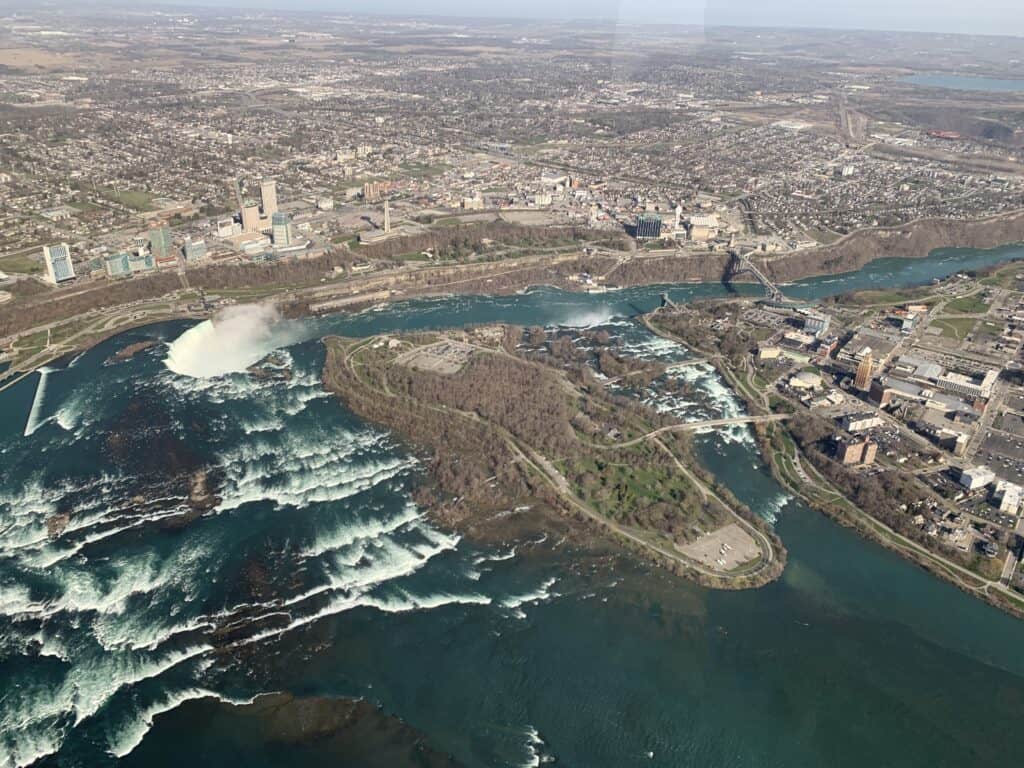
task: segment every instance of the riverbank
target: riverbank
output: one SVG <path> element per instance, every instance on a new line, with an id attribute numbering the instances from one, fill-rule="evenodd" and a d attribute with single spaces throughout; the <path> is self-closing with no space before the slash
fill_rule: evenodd
<path id="1" fill-rule="evenodd" d="M 15 385 L 40 368 L 62 360 L 70 359 L 79 354 L 87 351 L 110 339 L 125 333 L 157 323 L 176 320 L 198 320 L 205 319 L 206 315 L 185 309 L 178 311 L 147 311 L 143 309 L 135 313 L 125 321 L 107 324 L 99 328 L 92 326 L 70 335 L 55 343 L 32 352 L 28 357 L 13 360 L 8 367 L 0 371 L 0 392 Z"/>
<path id="2" fill-rule="evenodd" d="M 67 334 L 77 332 L 74 323 L 118 313 L 129 304 L 139 312 L 163 302 L 172 317 L 187 316 L 187 303 L 196 301 L 198 290 L 237 301 L 273 300 L 290 316 L 357 310 L 366 306 L 394 300 L 452 294 L 508 295 L 535 285 L 552 285 L 567 290 L 587 290 L 591 287 L 577 278 L 585 272 L 600 285 L 623 287 L 684 283 L 718 283 L 724 280 L 731 258 L 726 252 L 693 252 L 676 249 L 650 252 L 597 248 L 530 255 L 492 261 L 436 264 L 380 261 L 376 270 L 362 274 L 350 273 L 340 279 L 332 273 L 339 263 L 337 255 L 269 267 L 247 265 L 209 266 L 189 271 L 187 279 L 161 273 L 113 285 L 102 283 L 54 290 L 38 289 L 0 306 L 0 335 L 19 341 L 68 325 Z M 898 227 L 858 230 L 828 245 L 779 255 L 753 255 L 770 279 L 782 283 L 855 271 L 880 258 L 926 258 L 942 247 L 989 249 L 1024 241 L 1024 210 L 976 220 L 924 219 Z"/>
<path id="3" fill-rule="evenodd" d="M 819 472 L 801 451 L 784 422 L 752 423 L 757 446 L 762 459 L 777 482 L 812 508 L 842 525 L 853 529 L 866 538 L 883 546 L 961 590 L 1019 618 L 1024 618 L 1024 598 L 996 581 L 991 581 L 908 538 L 853 504 Z M 774 402 L 757 385 L 757 376 L 749 369 L 741 373 L 735 370 L 728 358 L 710 347 L 699 346 L 660 327 L 657 322 L 658 310 L 642 318 L 642 322 L 651 332 L 676 343 L 682 344 L 714 366 L 736 395 L 742 399 L 750 413 L 769 413 L 787 405 Z"/>
<path id="4" fill-rule="evenodd" d="M 758 515 L 773 520 L 790 558 L 783 576 L 762 590 L 705 590 L 611 544 L 602 558 L 557 533 L 535 534 L 485 547 L 435 525 L 409 496 L 425 467 L 399 438 L 365 424 L 326 394 L 320 382 L 326 334 L 358 338 L 498 323 L 568 329 L 591 326 L 622 335 L 624 352 L 675 367 L 688 356 L 622 319 L 657 305 L 660 289 L 632 289 L 595 296 L 541 289 L 511 298 L 460 297 L 393 303 L 384 310 L 304 321 L 306 340 L 287 348 L 295 374 L 290 381 L 263 380 L 241 373 L 203 381 L 172 374 L 159 347 L 110 367 L 104 361 L 138 337 L 179 338 L 188 323 L 175 323 L 117 338 L 50 376 L 39 420 L 48 424 L 22 437 L 37 381 L 4 393 L 0 421 L 4 439 L 5 519 L 44 523 L 50 504 L 78 519 L 54 540 L 32 541 L 31 530 L 13 529 L 6 540 L 2 576 L 10 591 L 6 680 L 9 690 L 53 690 L 53 697 L 4 700 L 0 713 L 16 746 L 58 752 L 50 761 L 99 766 L 112 762 L 105 752 L 141 738 L 138 765 L 155 766 L 199 755 L 208 762 L 253 759 L 274 748 L 294 758 L 298 747 L 266 744 L 264 729 L 221 720 L 205 731 L 206 713 L 153 715 L 203 688 L 240 702 L 274 689 L 309 697 L 364 698 L 428 735 L 430 744 L 472 766 L 531 764 L 532 746 L 568 765 L 631 766 L 654 750 L 652 765 L 725 764 L 836 765 L 883 764 L 894 754 L 911 754 L 914 768 L 996 763 L 1014 745 L 991 702 L 1011 707 L 1021 698 L 1023 623 L 968 596 L 809 509 L 772 480 L 744 429 L 718 428 L 693 440 L 697 457 Z M 224 470 L 221 505 L 179 529 L 123 515 L 131 497 L 167 495 L 138 487 L 139 460 L 167 463 L 152 431 L 135 429 L 145 446 L 111 457 L 104 435 L 133 426 L 123 416 L 128 409 L 188 443 L 203 460 Z M 738 404 L 713 384 L 711 367 L 689 365 L 673 374 L 686 382 L 660 401 L 693 420 L 735 414 Z M 868 283 L 894 285 L 966 268 L 962 259 L 868 271 L 854 279 L 800 286 L 814 298 Z M 723 294 L 717 286 L 675 286 L 670 295 L 680 304 Z M 83 609 L 73 613 L 66 597 L 73 585 L 91 585 Z M 601 714 L 625 707 L 639 713 L 608 728 Z M 801 733 L 810 721 L 816 729 L 806 740 L 779 739 L 778 733 Z M 313 764 L 319 740 L 302 759 Z"/>

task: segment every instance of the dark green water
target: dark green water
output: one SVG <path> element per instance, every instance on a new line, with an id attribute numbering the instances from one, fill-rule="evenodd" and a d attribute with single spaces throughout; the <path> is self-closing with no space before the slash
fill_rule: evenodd
<path id="1" fill-rule="evenodd" d="M 775 523 L 791 555 L 783 579 L 761 590 L 731 593 L 704 590 L 639 564 L 605 560 L 533 534 L 485 552 L 433 528 L 407 498 L 420 469 L 405 447 L 347 414 L 318 387 L 323 332 L 357 334 L 488 321 L 606 327 L 637 355 L 671 361 L 686 354 L 622 318 L 656 304 L 662 287 L 591 296 L 539 290 L 508 298 L 465 297 L 409 302 L 356 316 L 310 321 L 291 329 L 292 381 L 267 383 L 242 374 L 195 380 L 166 369 L 167 347 L 152 348 L 124 365 L 103 365 L 112 352 L 137 338 L 163 337 L 182 355 L 205 355 L 205 341 L 178 322 L 135 331 L 84 354 L 69 367 L 24 381 L 0 397 L 0 764 L 109 765 L 119 753 L 127 765 L 337 765 L 324 746 L 277 743 L 257 727 L 242 731 L 195 701 L 213 695 L 242 702 L 264 691 L 368 698 L 426 734 L 430 744 L 470 766 L 531 765 L 548 756 L 567 766 L 1002 766 L 1015 749 L 1015 723 L 1024 701 L 1024 624 L 976 601 L 790 500 L 763 469 L 748 434 L 738 427 L 700 437 L 702 458 L 742 500 Z M 959 271 L 1024 256 L 1021 247 L 986 252 L 944 251 L 920 261 L 881 260 L 858 273 L 787 286 L 789 295 L 807 299 L 858 288 L 918 284 Z M 196 520 L 171 525 L 183 502 L 166 469 L 211 463 L 223 473 L 221 504 Z M 680 368 L 701 394 L 688 403 L 649 393 L 650 403 L 691 419 L 741 408 L 709 369 Z M 722 294 L 719 286 L 676 286 L 669 291 L 676 301 Z M 46 539 L 45 519 L 63 511 L 73 520 L 55 540 Z M 134 496 L 167 501 L 140 510 Z"/>

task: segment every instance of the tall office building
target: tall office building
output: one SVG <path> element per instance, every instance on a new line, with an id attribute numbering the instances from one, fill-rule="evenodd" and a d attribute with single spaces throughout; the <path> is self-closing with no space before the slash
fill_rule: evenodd
<path id="1" fill-rule="evenodd" d="M 183 248 L 185 260 L 190 263 L 202 260 L 206 256 L 207 250 L 204 239 L 193 239 L 190 237 L 186 237 Z"/>
<path id="2" fill-rule="evenodd" d="M 113 278 L 117 278 L 130 276 L 132 272 L 128 253 L 123 252 L 115 254 L 111 254 L 104 257 L 104 268 L 108 277 Z"/>
<path id="3" fill-rule="evenodd" d="M 172 241 L 170 231 L 166 226 L 150 230 L 149 239 L 150 252 L 157 262 L 166 261 L 174 256 L 172 249 Z"/>
<path id="4" fill-rule="evenodd" d="M 56 245 L 43 247 L 43 251 L 47 280 L 55 285 L 75 278 L 75 273 L 71 258 L 70 248 L 66 242 Z"/>
<path id="5" fill-rule="evenodd" d="M 272 179 L 265 179 L 261 181 L 260 189 L 262 208 L 262 214 L 267 217 L 271 217 L 278 212 L 276 181 Z"/>
<path id="6" fill-rule="evenodd" d="M 873 357 L 869 350 L 864 356 L 856 369 L 855 382 L 855 387 L 861 391 L 868 391 L 871 387 L 871 383 L 873 376 Z"/>
<path id="7" fill-rule="evenodd" d="M 155 268 L 155 261 L 152 254 L 145 252 L 129 255 L 129 266 L 132 273 L 150 271 Z"/>
<path id="8" fill-rule="evenodd" d="M 259 208 L 255 203 L 247 202 L 242 209 L 242 227 L 244 232 L 251 233 L 257 233 L 261 231 L 261 226 Z"/>
<path id="9" fill-rule="evenodd" d="M 642 214 L 637 217 L 635 238 L 640 239 L 655 239 L 661 237 L 662 221 L 660 216 L 652 214 Z"/>
<path id="10" fill-rule="evenodd" d="M 293 236 L 291 220 L 289 215 L 285 213 L 279 212 L 272 215 L 272 238 L 274 246 L 281 247 L 293 244 Z"/>
<path id="11" fill-rule="evenodd" d="M 389 200 L 385 199 L 384 204 L 384 213 L 383 228 L 385 233 L 391 233 L 391 226 L 390 211 Z"/>

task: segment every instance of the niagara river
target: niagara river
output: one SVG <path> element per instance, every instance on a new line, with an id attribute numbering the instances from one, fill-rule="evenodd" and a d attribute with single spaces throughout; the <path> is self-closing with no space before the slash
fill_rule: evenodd
<path id="1" fill-rule="evenodd" d="M 656 306 L 663 291 L 677 303 L 724 294 L 719 284 L 635 288 L 592 295 L 537 288 L 506 297 L 464 296 L 410 300 L 347 315 L 281 321 L 265 308 L 236 307 L 218 321 L 176 321 L 132 330 L 30 376 L 0 397 L 0 768 L 30 766 L 337 765 L 341 756 L 359 755 L 358 765 L 423 765 L 443 754 L 466 766 L 823 766 L 891 765 L 924 766 L 1000 765 L 1016 749 L 1015 731 L 993 712 L 1016 712 L 1024 703 L 1024 625 L 809 510 L 772 480 L 745 425 L 707 429 L 695 440 L 702 461 L 753 511 L 774 525 L 790 554 L 782 579 L 758 590 L 708 591 L 608 546 L 593 548 L 524 524 L 510 540 L 486 546 L 434 522 L 411 493 L 425 470 L 412 447 L 349 413 L 321 385 L 324 334 L 351 336 L 492 322 L 607 330 L 626 354 L 666 363 L 689 394 L 644 392 L 646 404 L 692 421 L 737 416 L 744 406 L 708 364 L 678 366 L 691 356 L 683 347 L 652 335 L 629 318 Z M 786 285 L 786 295 L 810 300 L 861 288 L 917 285 L 961 271 L 1024 257 L 1024 246 L 985 251 L 948 250 L 917 261 L 880 260 L 857 272 Z M 303 739 L 253 705 L 272 692 L 314 702 L 324 718 L 330 701 L 363 700 L 380 718 L 345 739 Z M 151 339 L 159 342 L 121 362 L 112 359 L 119 348 Z M 256 376 L 250 368 L 273 352 L 273 371 Z"/>

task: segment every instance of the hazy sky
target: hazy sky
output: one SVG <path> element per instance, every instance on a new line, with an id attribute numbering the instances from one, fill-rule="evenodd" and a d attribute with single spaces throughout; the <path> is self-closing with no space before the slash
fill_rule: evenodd
<path id="1" fill-rule="evenodd" d="M 1024 35 L 1024 0 L 513 0 L 497 3 L 480 0 L 140 0 L 163 4 L 332 10 L 372 13 L 410 13 L 435 15 L 564 18 L 614 18 L 626 21 L 666 21 L 691 24 L 731 24 L 757 26 L 800 26 L 941 31 Z"/>

